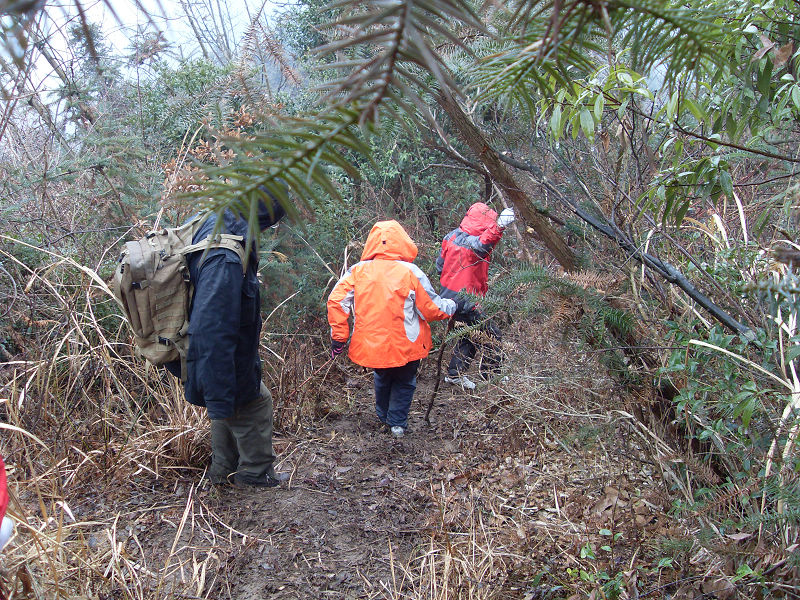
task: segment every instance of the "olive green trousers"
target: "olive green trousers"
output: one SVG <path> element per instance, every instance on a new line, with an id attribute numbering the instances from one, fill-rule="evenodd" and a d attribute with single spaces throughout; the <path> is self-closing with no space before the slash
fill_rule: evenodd
<path id="1" fill-rule="evenodd" d="M 211 439 L 212 461 L 208 476 L 213 483 L 232 481 L 233 475 L 238 474 L 242 479 L 255 480 L 267 475 L 275 477 L 273 464 L 275 460 L 272 442 L 273 418 L 273 403 L 271 393 L 262 381 L 258 399 L 236 411 L 234 415 L 228 418 L 211 421 Z"/>

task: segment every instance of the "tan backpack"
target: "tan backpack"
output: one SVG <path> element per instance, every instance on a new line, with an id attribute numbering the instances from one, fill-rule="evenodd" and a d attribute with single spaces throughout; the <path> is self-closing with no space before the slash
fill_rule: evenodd
<path id="1" fill-rule="evenodd" d="M 218 233 L 196 244 L 191 243 L 204 218 L 200 214 L 190 221 L 178 227 L 151 231 L 138 240 L 127 242 L 121 253 L 113 279 L 113 291 L 134 334 L 135 353 L 155 366 L 181 359 L 181 380 L 186 381 L 186 354 L 188 347 L 189 312 L 192 292 L 187 255 L 210 248 L 224 248 L 235 251 L 245 269 L 244 237 Z"/>

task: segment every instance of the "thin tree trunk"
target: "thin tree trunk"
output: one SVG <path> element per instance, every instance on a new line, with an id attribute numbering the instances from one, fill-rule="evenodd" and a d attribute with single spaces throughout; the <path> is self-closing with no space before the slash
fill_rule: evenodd
<path id="1" fill-rule="evenodd" d="M 68 151 L 70 149 L 69 145 L 62 133 L 55 123 L 49 110 L 41 101 L 37 92 L 33 90 L 28 90 L 24 81 L 20 81 L 17 87 L 18 91 L 21 96 L 27 96 L 27 102 L 40 116 L 45 124 L 51 132 Z M 0 68 L 4 72 L 14 81 L 16 74 L 6 61 L 0 58 Z"/>
<path id="2" fill-rule="evenodd" d="M 572 271 L 576 269 L 576 262 L 574 254 L 565 241 L 537 210 L 512 173 L 489 144 L 479 129 L 465 113 L 452 94 L 441 93 L 436 100 L 448 115 L 461 139 L 481 161 L 499 188 L 526 223 L 531 226 L 565 271 Z"/>
<path id="3" fill-rule="evenodd" d="M 547 180 L 542 170 L 531 164 L 506 157 L 501 157 L 504 162 L 522 170 L 528 171 L 561 203 L 589 225 L 615 242 L 630 256 L 658 274 L 667 281 L 683 290 L 693 301 L 706 310 L 719 322 L 733 331 L 743 335 L 748 339 L 754 339 L 754 335 L 749 326 L 736 320 L 704 294 L 675 267 L 671 264 L 642 250 L 609 219 L 605 215 L 598 217 L 591 214 L 559 192 L 557 188 Z"/>
<path id="4" fill-rule="evenodd" d="M 74 81 L 69 78 L 62 65 L 56 59 L 50 51 L 46 41 L 41 39 L 37 36 L 34 41 L 36 47 L 42 55 L 47 61 L 61 80 L 68 91 L 70 97 L 80 97 Z M 91 124 L 95 123 L 97 116 L 92 108 L 79 98 L 78 105 L 82 119 L 83 118 Z"/>

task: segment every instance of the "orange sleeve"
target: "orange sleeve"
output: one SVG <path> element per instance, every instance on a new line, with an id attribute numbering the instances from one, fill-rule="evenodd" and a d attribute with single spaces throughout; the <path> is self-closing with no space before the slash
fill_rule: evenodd
<path id="1" fill-rule="evenodd" d="M 350 334 L 348 320 L 349 315 L 353 312 L 354 286 L 354 278 L 352 272 L 348 270 L 348 273 L 338 281 L 328 298 L 327 307 L 328 320 L 331 330 L 331 338 L 337 341 L 343 342 L 347 342 Z"/>

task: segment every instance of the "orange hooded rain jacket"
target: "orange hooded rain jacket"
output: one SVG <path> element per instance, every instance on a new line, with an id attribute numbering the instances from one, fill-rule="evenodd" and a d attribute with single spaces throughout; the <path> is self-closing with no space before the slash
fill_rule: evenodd
<path id="1" fill-rule="evenodd" d="M 432 345 L 429 321 L 448 319 L 456 310 L 455 302 L 438 296 L 426 275 L 412 262 L 417 256 L 418 248 L 396 220 L 377 222 L 370 232 L 360 261 L 351 267 L 335 286 L 327 301 L 328 318 L 332 339 L 345 343 L 349 336 L 348 316 L 352 314 L 355 320 L 348 355 L 353 362 L 368 368 L 383 368 L 398 367 L 427 356 Z"/>

